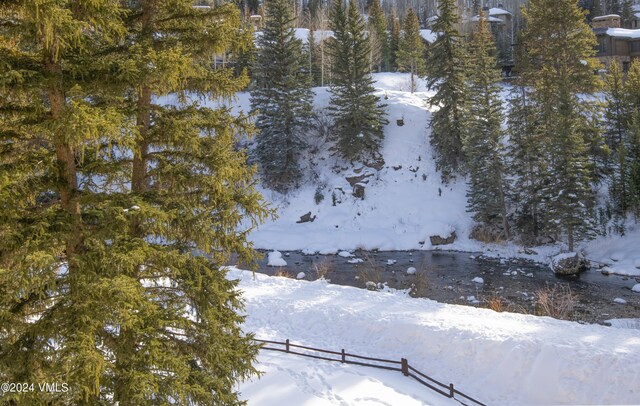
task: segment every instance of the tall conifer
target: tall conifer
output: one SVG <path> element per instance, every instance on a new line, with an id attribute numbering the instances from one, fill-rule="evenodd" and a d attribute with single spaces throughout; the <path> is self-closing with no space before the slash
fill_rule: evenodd
<path id="1" fill-rule="evenodd" d="M 335 37 L 330 40 L 329 47 L 333 63 L 332 70 L 333 80 L 330 90 L 332 95 L 330 111 L 334 121 L 333 129 L 338 153 L 345 159 L 356 160 L 379 159 L 379 149 L 384 135 L 383 127 L 387 122 L 384 106 L 379 104 L 379 97 L 375 95 L 369 62 L 370 43 L 365 33 L 365 24 L 357 9 L 355 1 L 351 0 L 346 10 L 341 0 L 335 0 L 332 6 L 331 14 L 332 28 Z"/>
<path id="2" fill-rule="evenodd" d="M 526 21 L 524 36 L 524 45 L 527 57 L 531 62 L 523 73 L 526 81 L 534 90 L 533 96 L 540 109 L 540 113 L 537 130 L 541 137 L 544 150 L 548 157 L 550 164 L 543 190 L 546 205 L 545 216 L 545 225 L 549 231 L 564 234 L 567 239 L 569 250 L 573 250 L 577 239 L 589 236 L 592 230 L 594 195 L 592 188 L 592 172 L 589 154 L 590 137 L 598 131 L 585 131 L 585 119 L 590 110 L 586 101 L 579 99 L 578 92 L 591 93 L 597 88 L 598 80 L 593 73 L 598 67 L 593 57 L 596 41 L 592 29 L 585 23 L 585 13 L 578 5 L 577 0 L 531 0 L 524 14 Z"/>
<path id="3" fill-rule="evenodd" d="M 413 9 L 410 9 L 407 14 L 403 23 L 403 28 L 400 40 L 397 56 L 397 62 L 399 71 L 406 72 L 410 72 L 411 76 L 411 93 L 415 92 L 417 77 L 424 76 L 426 72 L 425 53 L 425 46 L 419 31 L 419 23 L 418 18 Z"/>
<path id="4" fill-rule="evenodd" d="M 432 29 L 439 34 L 429 49 L 427 61 L 428 86 L 436 92 L 434 96 L 429 99 L 430 106 L 440 108 L 432 114 L 430 123 L 431 131 L 431 143 L 434 149 L 437 169 L 441 171 L 443 180 L 447 182 L 458 172 L 462 169 L 464 162 L 462 146 L 463 118 L 464 101 L 466 89 L 465 66 L 465 53 L 463 40 L 458 31 L 459 18 L 457 12 L 457 7 L 454 0 L 442 0 L 439 5 L 439 13 Z"/>
<path id="5" fill-rule="evenodd" d="M 475 220 L 489 225 L 500 226 L 506 239 L 510 237 L 509 223 L 507 217 L 507 205 L 508 185 L 506 179 L 506 165 L 504 135 L 501 127 L 503 119 L 499 82 L 501 77 L 497 64 L 496 50 L 492 34 L 484 13 L 481 14 L 470 45 L 469 61 L 474 65 L 469 75 L 468 95 L 464 131 L 464 149 L 469 175 L 468 207 Z"/>
<path id="6" fill-rule="evenodd" d="M 235 382 L 256 372 L 251 364 L 259 349 L 240 330 L 242 306 L 235 282 L 227 281 L 220 267 L 234 251 L 249 262 L 254 257 L 239 223 L 246 221 L 249 228 L 269 213 L 253 188 L 253 170 L 247 166 L 245 154 L 234 147 L 236 136 L 249 130 L 245 117 L 233 117 L 228 108 L 211 109 L 200 106 L 190 92 L 222 100 L 247 86 L 247 76 L 235 77 L 232 69 L 211 69 L 214 56 L 241 51 L 252 40 L 250 31 L 242 33 L 239 13 L 233 4 L 194 10 L 191 0 L 126 2 L 107 0 L 2 4 L 0 29 L 1 97 L 0 193 L 3 209 L 0 214 L 0 326 L 0 372 L 10 381 L 69 382 L 68 394 L 50 394 L 52 399 L 30 399 L 31 394 L 21 394 L 18 403 L 154 404 L 165 403 L 231 404 L 238 401 Z M 169 93 L 179 96 L 175 106 L 159 104 Z"/>
<path id="7" fill-rule="evenodd" d="M 312 109 L 312 100 L 311 83 L 307 68 L 308 64 L 303 57 L 301 40 L 295 38 L 294 27 L 293 4 L 288 0 L 274 0 L 267 3 L 264 33 L 258 40 L 259 52 L 254 70 L 255 87 L 252 92 L 252 107 L 258 111 L 256 126 L 259 130 L 256 141 L 255 151 L 260 168 L 261 177 L 265 185 L 280 192 L 285 192 L 296 185 L 302 175 L 299 160 L 300 154 L 306 147 L 304 132 L 311 127 Z"/>

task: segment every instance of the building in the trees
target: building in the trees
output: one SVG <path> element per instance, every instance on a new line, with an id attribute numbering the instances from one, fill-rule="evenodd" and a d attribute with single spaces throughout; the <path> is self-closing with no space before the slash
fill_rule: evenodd
<path id="1" fill-rule="evenodd" d="M 596 57 L 604 64 L 608 66 L 611 61 L 615 59 L 622 65 L 624 70 L 626 71 L 632 59 L 640 58 L 640 29 L 630 29 L 620 28 L 621 24 L 621 20 L 620 16 L 614 14 L 596 17 L 592 21 L 592 27 L 596 36 L 598 41 Z"/>

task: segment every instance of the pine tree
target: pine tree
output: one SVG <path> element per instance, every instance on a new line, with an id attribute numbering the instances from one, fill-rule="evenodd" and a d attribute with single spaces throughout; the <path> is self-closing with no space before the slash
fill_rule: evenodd
<path id="1" fill-rule="evenodd" d="M 263 183 L 268 187 L 280 192 L 285 192 L 296 186 L 301 176 L 300 161 L 300 153 L 307 147 L 303 135 L 306 130 L 310 128 L 312 115 L 312 100 L 311 83 L 303 56 L 301 40 L 295 38 L 293 23 L 295 19 L 292 13 L 292 6 L 289 0 L 274 0 L 267 4 L 264 32 L 257 42 L 260 49 L 254 70 L 255 86 L 252 92 L 252 107 L 258 111 L 256 125 L 259 130 L 256 140 L 255 152 L 260 168 Z"/>
<path id="2" fill-rule="evenodd" d="M 397 57 L 398 70 L 402 72 L 410 72 L 411 76 L 411 93 L 415 92 L 416 88 L 416 79 L 420 76 L 424 76 L 426 72 L 425 53 L 425 46 L 419 31 L 419 22 L 417 16 L 411 8 L 407 14 L 403 23 L 403 31 L 400 39 Z"/>
<path id="3" fill-rule="evenodd" d="M 386 19 L 378 1 L 380 0 L 372 0 L 368 20 L 372 49 L 372 55 L 375 55 L 372 59 L 378 72 L 387 71 L 390 69 L 390 50 L 389 37 L 387 31 L 387 26 Z"/>
<path id="4" fill-rule="evenodd" d="M 342 4 L 341 0 L 334 0 L 331 12 L 332 28 L 334 35 L 329 44 L 329 51 L 333 59 L 332 73 L 333 79 L 330 90 L 332 96 L 331 100 L 330 113 L 334 120 L 333 129 L 338 152 L 344 159 L 357 160 L 378 159 L 380 145 L 384 136 L 383 127 L 387 123 L 384 105 L 380 105 L 373 86 L 369 63 L 370 44 L 365 34 L 365 23 L 357 10 L 355 0 L 350 1 L 347 10 Z"/>
<path id="5" fill-rule="evenodd" d="M 446 182 L 450 181 L 454 174 L 462 169 L 464 162 L 462 146 L 462 119 L 466 87 L 465 80 L 465 53 L 463 41 L 457 29 L 458 21 L 457 8 L 453 0 L 442 0 L 439 6 L 439 14 L 433 26 L 433 31 L 439 33 L 437 38 L 429 49 L 427 61 L 428 87 L 436 91 L 435 95 L 428 100 L 431 107 L 440 107 L 432 116 L 430 123 L 431 131 L 431 143 L 434 149 L 436 161 L 436 168 L 442 172 L 442 179 Z"/>
<path id="6" fill-rule="evenodd" d="M 592 221 L 592 209 L 594 205 L 594 194 L 591 186 L 592 170 L 589 160 L 589 147 L 591 140 L 586 139 L 587 134 L 597 133 L 596 129 L 586 131 L 584 121 L 589 108 L 586 102 L 578 98 L 578 92 L 588 93 L 596 90 L 598 82 L 593 73 L 598 67 L 593 58 L 596 41 L 591 28 L 586 24 L 584 12 L 580 9 L 576 0 L 531 0 L 524 12 L 526 27 L 524 34 L 524 45 L 528 59 L 532 62 L 523 73 L 525 80 L 534 90 L 533 96 L 540 109 L 538 128 L 544 149 L 550 164 L 542 192 L 545 199 L 545 227 L 552 232 L 562 232 L 566 235 L 569 249 L 573 251 L 576 240 L 591 235 L 593 228 Z"/>
<path id="7" fill-rule="evenodd" d="M 622 27 L 628 29 L 632 28 L 632 23 L 634 19 L 633 0 L 623 0 L 621 7 L 621 17 Z"/>
<path id="8" fill-rule="evenodd" d="M 211 109 L 202 107 L 188 95 L 192 92 L 222 100 L 246 86 L 248 77 L 234 77 L 232 69 L 211 70 L 211 61 L 216 53 L 240 51 L 253 38 L 242 31 L 239 13 L 233 4 L 205 10 L 192 8 L 192 0 L 129 2 L 111 0 L 1 4 L 0 13 L 0 55 L 0 135 L 0 195 L 3 207 L 0 217 L 0 375 L 10 381 L 68 382 L 70 393 L 16 395 L 19 404 L 220 404 L 237 403 L 236 382 L 257 372 L 252 365 L 259 348 L 240 330 L 242 304 L 234 282 L 226 280 L 220 268 L 233 251 L 249 262 L 255 257 L 246 240 L 247 229 L 269 213 L 253 188 L 254 171 L 246 164 L 246 154 L 234 148 L 237 135 L 248 131 L 247 119 L 232 116 L 228 108 Z M 175 106 L 160 105 L 159 100 L 176 93 L 181 101 Z"/>
<path id="9" fill-rule="evenodd" d="M 467 165 L 469 174 L 468 208 L 473 214 L 474 220 L 489 225 L 500 226 L 506 239 L 511 238 L 507 216 L 507 202 L 508 186 L 505 175 L 506 169 L 504 134 L 502 130 L 503 115 L 499 84 L 501 77 L 496 58 L 497 52 L 490 27 L 485 15 L 481 14 L 470 45 L 469 62 L 474 65 L 469 75 L 467 106 L 464 123 L 464 151 L 468 161 Z"/>
<path id="10" fill-rule="evenodd" d="M 310 79 L 313 86 L 322 86 L 322 58 L 318 44 L 316 41 L 316 32 L 312 29 L 310 29 L 307 41 L 306 53 L 306 57 Z"/>
<path id="11" fill-rule="evenodd" d="M 400 38 L 400 21 L 396 14 L 395 9 L 392 9 L 390 19 L 391 29 L 389 45 L 390 51 L 390 71 L 396 71 L 398 67 L 397 62 L 397 56 L 399 48 Z"/>
<path id="12" fill-rule="evenodd" d="M 634 59 L 631 63 L 624 89 L 624 97 L 625 103 L 628 109 L 627 126 L 627 136 L 622 145 L 624 152 L 619 155 L 620 165 L 626 168 L 619 173 L 625 174 L 622 180 L 626 186 L 627 196 L 626 208 L 635 214 L 636 220 L 640 217 L 640 62 Z"/>
<path id="13" fill-rule="evenodd" d="M 629 114 L 625 99 L 624 86 L 624 76 L 620 64 L 614 60 L 610 65 L 606 76 L 605 101 L 605 141 L 611 153 L 607 169 L 611 172 L 609 186 L 609 193 L 613 208 L 615 226 L 618 232 L 624 233 L 624 219 L 626 215 L 626 205 L 628 201 L 627 190 L 628 183 L 626 179 L 626 141 L 629 128 Z"/>

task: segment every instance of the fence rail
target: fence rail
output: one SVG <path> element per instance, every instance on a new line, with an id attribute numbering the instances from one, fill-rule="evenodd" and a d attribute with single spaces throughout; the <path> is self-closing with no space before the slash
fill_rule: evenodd
<path id="1" fill-rule="evenodd" d="M 287 353 L 317 359 L 355 365 L 371 367 L 400 372 L 405 376 L 412 378 L 424 386 L 446 397 L 453 399 L 466 406 L 466 402 L 455 396 L 461 397 L 480 406 L 486 406 L 485 404 L 475 399 L 456 389 L 452 383 L 448 384 L 443 383 L 427 375 L 411 366 L 407 359 L 403 358 L 399 361 L 376 358 L 347 353 L 343 348 L 341 351 L 334 351 L 293 344 L 287 339 L 283 342 L 277 341 L 254 339 L 257 343 L 262 343 L 262 349 Z M 324 354 L 338 355 L 340 358 L 334 358 L 293 350 L 296 349 L 304 350 Z M 368 361 L 378 362 L 379 364 L 370 363 L 352 360 L 353 358 Z M 277 348 L 272 346 L 268 346 L 268 344 L 285 347 L 283 348 Z"/>

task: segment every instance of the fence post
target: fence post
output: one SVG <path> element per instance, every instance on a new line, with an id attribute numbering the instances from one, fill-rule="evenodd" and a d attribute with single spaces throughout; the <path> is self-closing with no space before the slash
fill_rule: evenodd
<path id="1" fill-rule="evenodd" d="M 450 396 L 448 397 L 453 398 L 454 398 L 455 394 L 455 391 L 453 383 L 450 383 L 449 386 Z"/>
<path id="2" fill-rule="evenodd" d="M 342 349 L 341 352 L 341 362 L 344 363 L 345 363 L 346 359 L 346 354 L 344 349 Z"/>
<path id="3" fill-rule="evenodd" d="M 290 344 L 289 339 L 286 339 L 285 344 L 287 354 L 290 350 Z"/>
<path id="4" fill-rule="evenodd" d="M 408 363 L 407 359 L 403 358 L 401 358 L 401 370 L 403 374 L 403 375 L 408 376 L 409 374 Z"/>

